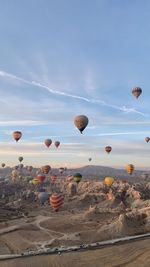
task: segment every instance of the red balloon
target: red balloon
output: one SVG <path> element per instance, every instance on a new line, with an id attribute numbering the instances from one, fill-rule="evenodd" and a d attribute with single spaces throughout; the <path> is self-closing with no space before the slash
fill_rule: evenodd
<path id="1" fill-rule="evenodd" d="M 37 174 L 37 179 L 41 182 L 43 182 L 45 180 L 46 176 L 41 174 L 39 174 L 38 176 Z"/>

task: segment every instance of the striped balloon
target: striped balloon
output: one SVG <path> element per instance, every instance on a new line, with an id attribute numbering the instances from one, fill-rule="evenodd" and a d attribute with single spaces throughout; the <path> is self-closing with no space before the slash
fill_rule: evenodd
<path id="1" fill-rule="evenodd" d="M 58 211 L 63 204 L 64 202 L 64 196 L 60 194 L 56 193 L 53 193 L 50 198 L 50 204 L 52 208 L 53 208 L 55 212 L 59 212 Z"/>

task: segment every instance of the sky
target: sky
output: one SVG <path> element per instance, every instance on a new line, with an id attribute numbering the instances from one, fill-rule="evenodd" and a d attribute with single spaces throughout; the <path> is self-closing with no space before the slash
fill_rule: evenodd
<path id="1" fill-rule="evenodd" d="M 24 0 L 4 1 L 0 0 L 0 140 L 0 161 L 12 166 L 17 163 L 19 155 L 24 157 L 24 164 L 38 166 L 49 164 L 53 167 L 74 167 L 92 164 L 122 168 L 129 163 L 134 164 L 136 169 L 149 168 L 150 145 L 145 142 L 145 137 L 150 135 L 150 120 L 149 116 L 150 110 L 150 88 L 150 67 L 150 0 L 130 0 L 123 1 L 119 0 Z M 74 117 L 81 114 L 86 115 L 89 119 L 89 123 L 82 136 L 74 124 Z M 140 86 L 143 91 L 138 100 L 131 95 L 133 86 Z M 15 129 L 21 131 L 23 135 L 21 140 L 16 144 L 12 137 L 12 133 Z M 53 143 L 49 149 L 43 144 L 46 138 L 52 139 Z M 104 148 L 108 145 L 112 146 L 112 153 L 107 155 Z M 54 143 L 58 139 L 61 143 L 60 147 L 56 150 Z M 91 156 L 92 162 L 87 161 Z"/>

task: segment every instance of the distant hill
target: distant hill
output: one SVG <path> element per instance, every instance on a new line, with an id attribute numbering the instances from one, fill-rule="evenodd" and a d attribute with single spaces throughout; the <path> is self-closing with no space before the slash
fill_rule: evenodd
<path id="1" fill-rule="evenodd" d="M 135 170 L 132 175 L 127 174 L 127 173 L 125 170 L 102 166 L 88 165 L 80 168 L 73 169 L 69 169 L 68 171 L 71 175 L 72 174 L 76 172 L 79 172 L 84 176 L 88 178 L 92 177 L 90 178 L 98 177 L 102 179 L 106 176 L 111 176 L 120 179 L 132 180 L 137 181 L 141 179 L 141 174 L 146 171 L 143 171 Z M 150 176 L 150 171 L 147 171 L 145 172 L 149 174 L 149 178 Z"/>

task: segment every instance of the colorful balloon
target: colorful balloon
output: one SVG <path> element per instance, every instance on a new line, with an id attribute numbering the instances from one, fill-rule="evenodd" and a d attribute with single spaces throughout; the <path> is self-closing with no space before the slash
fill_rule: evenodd
<path id="1" fill-rule="evenodd" d="M 142 91 L 143 90 L 139 87 L 134 87 L 132 90 L 132 94 L 137 98 L 141 95 Z"/>
<path id="2" fill-rule="evenodd" d="M 112 147 L 111 146 L 107 146 L 106 145 L 105 150 L 108 154 L 112 151 Z"/>
<path id="3" fill-rule="evenodd" d="M 19 131 L 14 131 L 13 134 L 13 138 L 14 138 L 16 142 L 18 142 L 22 136 L 22 133 Z"/>
<path id="4" fill-rule="evenodd" d="M 110 186 L 114 183 L 114 178 L 112 177 L 105 177 L 104 182 L 105 185 Z"/>
<path id="5" fill-rule="evenodd" d="M 41 183 L 41 182 L 38 178 L 34 178 L 31 182 L 32 182 L 32 184 L 36 186 L 37 185 Z"/>
<path id="6" fill-rule="evenodd" d="M 43 204 L 49 199 L 49 195 L 48 192 L 40 192 L 38 195 L 38 197 L 39 201 Z"/>
<path id="7" fill-rule="evenodd" d="M 43 182 L 45 180 L 46 176 L 42 174 L 38 174 L 36 178 L 41 182 Z"/>
<path id="8" fill-rule="evenodd" d="M 55 143 L 54 143 L 56 148 L 58 148 L 60 146 L 60 142 L 59 141 L 55 141 Z"/>
<path id="9" fill-rule="evenodd" d="M 41 167 L 41 169 L 44 174 L 48 174 L 51 169 L 52 168 L 48 165 L 44 165 L 46 166 Z"/>
<path id="10" fill-rule="evenodd" d="M 76 127 L 77 127 L 81 134 L 82 134 L 82 133 L 87 126 L 89 122 L 89 120 L 87 116 L 83 115 L 79 115 L 74 118 L 74 123 Z"/>
<path id="11" fill-rule="evenodd" d="M 49 148 L 51 146 L 52 142 L 52 140 L 50 139 L 46 139 L 44 142 L 47 147 Z"/>
<path id="12" fill-rule="evenodd" d="M 59 212 L 58 211 L 63 204 L 64 202 L 64 196 L 60 194 L 56 193 L 53 193 L 50 198 L 50 204 L 52 208 L 53 208 L 55 212 Z"/>
<path id="13" fill-rule="evenodd" d="M 81 181 L 82 177 L 83 176 L 79 173 L 77 173 L 73 175 L 74 182 L 78 183 L 77 184 Z"/>
<path id="14" fill-rule="evenodd" d="M 125 168 L 127 172 L 127 173 L 131 175 L 133 173 L 134 169 L 134 165 L 130 164 L 128 164 L 128 166 L 127 164 Z"/>

